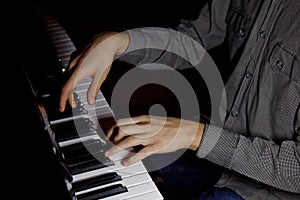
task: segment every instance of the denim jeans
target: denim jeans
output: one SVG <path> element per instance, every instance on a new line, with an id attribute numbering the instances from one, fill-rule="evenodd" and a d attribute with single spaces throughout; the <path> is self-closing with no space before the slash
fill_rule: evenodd
<path id="1" fill-rule="evenodd" d="M 224 187 L 222 188 L 217 187 L 213 187 L 201 193 L 198 199 L 196 200 L 243 200 L 243 198 L 234 191 L 232 189 Z"/>
<path id="2" fill-rule="evenodd" d="M 213 186 L 219 179 L 222 173 L 222 167 L 203 159 L 199 159 L 199 158 L 195 156 L 195 152 L 190 151 L 186 151 L 183 155 L 168 165 L 162 168 L 158 168 L 155 172 L 162 180 L 164 184 L 168 194 L 171 198 L 166 198 L 166 200 L 221 200 L 243 200 L 240 196 L 232 190 L 228 188 L 217 188 Z M 149 157 L 153 166 L 158 165 L 170 154 L 164 155 L 153 155 Z"/>

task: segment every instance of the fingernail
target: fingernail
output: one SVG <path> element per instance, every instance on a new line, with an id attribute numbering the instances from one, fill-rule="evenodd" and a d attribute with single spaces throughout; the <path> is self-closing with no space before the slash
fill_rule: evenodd
<path id="1" fill-rule="evenodd" d="M 106 151 L 104 154 L 105 157 L 108 157 L 109 155 L 109 151 Z"/>
<path id="2" fill-rule="evenodd" d="M 127 161 L 123 161 L 122 163 L 124 166 L 128 166 L 128 162 Z"/>
<path id="3" fill-rule="evenodd" d="M 89 102 L 92 106 L 95 102 L 95 99 L 93 98 L 89 98 Z"/>

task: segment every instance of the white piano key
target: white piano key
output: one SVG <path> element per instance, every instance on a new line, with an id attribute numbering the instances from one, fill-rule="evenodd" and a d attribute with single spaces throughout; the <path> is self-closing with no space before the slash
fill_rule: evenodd
<path id="1" fill-rule="evenodd" d="M 121 180 L 107 184 L 95 187 L 80 191 L 76 192 L 75 195 L 79 195 L 85 193 L 99 189 L 114 185 L 119 184 L 121 184 L 127 187 L 133 187 L 137 185 L 142 184 L 149 182 L 153 181 L 152 180 L 148 173 L 141 173 L 143 174 L 131 175 L 133 176 L 122 177 L 122 180 Z"/>
<path id="2" fill-rule="evenodd" d="M 111 159 L 115 161 L 123 159 L 133 153 L 134 153 L 134 152 L 133 148 L 131 148 L 124 150 L 120 151 L 117 153 L 109 157 L 111 158 Z"/>
<path id="3" fill-rule="evenodd" d="M 97 117 L 102 118 L 110 116 L 108 115 L 112 116 L 113 113 L 112 112 L 111 108 L 108 106 L 104 106 L 97 108 L 96 108 L 93 106 L 88 105 L 84 107 L 87 111 L 87 113 L 83 114 L 75 114 L 75 113 L 71 116 L 64 118 L 52 120 L 49 122 L 52 124 L 56 124 L 61 123 L 72 120 L 78 119 L 84 117 Z"/>
<path id="4" fill-rule="evenodd" d="M 118 200 L 133 199 L 136 197 L 140 197 L 156 191 L 159 191 L 154 183 L 155 182 L 147 182 L 145 183 L 136 185 L 131 187 L 127 187 L 128 191 L 128 192 L 123 193 L 109 197 L 102 199 L 103 200 Z M 148 199 L 144 198 L 142 199 L 144 200 L 153 200 L 152 197 Z M 157 194 L 155 195 L 154 193 L 154 196 L 157 196 Z"/>
<path id="5" fill-rule="evenodd" d="M 145 193 L 141 195 L 133 196 L 127 198 L 123 198 L 123 200 L 163 200 L 163 195 L 162 197 L 161 193 L 157 190 L 153 191 L 150 192 L 146 193 Z"/>
<path id="6" fill-rule="evenodd" d="M 109 186 L 111 186 L 117 184 L 122 184 L 122 180 L 121 180 L 111 183 L 96 187 L 91 188 L 84 190 L 76 192 L 75 193 L 76 196 L 86 193 L 100 189 L 105 188 Z"/>
<path id="7" fill-rule="evenodd" d="M 123 178 L 122 183 L 127 187 L 132 187 L 136 185 L 141 184 L 148 182 L 151 182 L 152 180 L 150 176 L 146 171 L 145 173 L 139 174 L 134 175 L 130 176 L 127 174 L 126 174 L 123 176 L 121 175 L 122 179 Z M 119 173 L 121 174 L 123 173 Z"/>
<path id="8" fill-rule="evenodd" d="M 122 165 L 120 161 L 115 161 L 113 166 L 109 166 L 102 168 L 78 174 L 72 176 L 73 180 L 73 182 L 75 182 L 89 178 L 94 177 L 99 175 L 104 174 L 108 172 L 116 172 L 121 175 L 124 176 L 128 176 L 142 173 L 147 172 L 142 162 L 138 162 L 130 166 L 125 167 L 125 166 Z"/>
<path id="9" fill-rule="evenodd" d="M 68 140 L 66 141 L 60 142 L 57 144 L 61 147 L 63 147 L 73 144 L 86 141 L 93 139 L 100 139 L 99 135 L 95 134 L 96 135 L 91 135 L 77 138 L 75 139 Z"/>

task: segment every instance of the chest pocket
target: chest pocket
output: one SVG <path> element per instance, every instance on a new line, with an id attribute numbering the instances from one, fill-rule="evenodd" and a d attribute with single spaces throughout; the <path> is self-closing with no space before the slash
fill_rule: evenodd
<path id="1" fill-rule="evenodd" d="M 227 25 L 227 36 L 226 41 L 228 46 L 230 50 L 230 56 L 231 60 L 239 51 L 245 44 L 251 30 L 251 28 L 254 22 L 254 18 L 244 12 L 243 11 L 233 7 L 230 7 L 227 13 L 225 21 Z"/>
<path id="2" fill-rule="evenodd" d="M 295 123 L 297 119 L 297 112 L 300 100 L 300 84 L 299 80 L 300 72 L 300 66 L 294 53 L 280 42 L 275 45 L 269 57 L 267 67 L 269 67 L 262 83 L 261 88 L 261 96 L 263 97 L 263 101 L 261 105 L 261 109 L 270 108 L 270 114 L 272 125 L 273 132 L 277 133 L 278 139 L 290 139 L 295 138 Z"/>

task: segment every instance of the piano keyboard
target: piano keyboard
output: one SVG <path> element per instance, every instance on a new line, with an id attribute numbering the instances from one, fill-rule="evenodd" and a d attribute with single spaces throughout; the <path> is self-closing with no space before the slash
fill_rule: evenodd
<path id="1" fill-rule="evenodd" d="M 110 146 L 110 142 L 105 138 L 104 132 L 114 121 L 114 116 L 112 111 L 100 90 L 94 106 L 87 104 L 86 97 L 87 90 L 92 78 L 87 78 L 75 87 L 74 93 L 77 103 L 77 107 L 73 110 L 69 105 L 64 113 L 60 113 L 58 108 L 59 102 L 59 94 L 54 94 L 50 92 L 42 95 L 38 102 L 45 111 L 50 136 L 55 144 L 53 146 L 57 147 L 57 156 L 69 176 L 70 181 L 67 186 L 73 199 L 82 200 L 93 200 L 97 199 L 110 200 L 161 200 L 163 197 L 148 172 L 142 161 L 126 167 L 121 164 L 121 160 L 132 152 L 133 149 L 124 150 L 108 158 L 103 156 L 104 151 Z M 71 54 L 75 49 L 74 45 L 66 32 L 57 20 L 46 10 L 39 8 L 37 10 L 39 14 L 62 65 L 61 73 L 64 73 L 65 68 L 68 64 Z"/>

